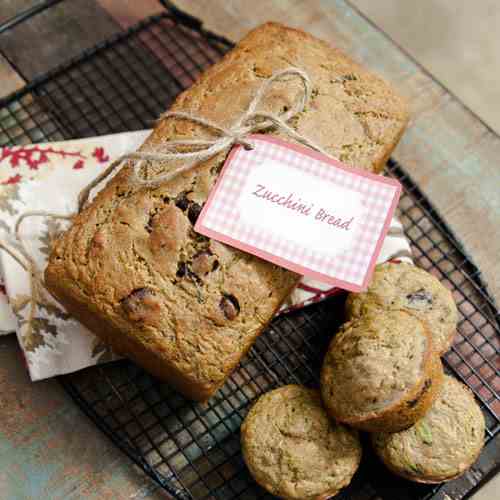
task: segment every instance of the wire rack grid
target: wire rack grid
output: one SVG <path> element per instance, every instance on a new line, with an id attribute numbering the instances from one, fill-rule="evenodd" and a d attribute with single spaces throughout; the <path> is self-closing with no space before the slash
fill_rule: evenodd
<path id="1" fill-rule="evenodd" d="M 331 335 L 340 323 L 344 297 L 339 296 L 276 319 L 259 339 L 228 381 L 207 404 L 196 404 L 189 401 L 130 362 L 124 361 L 96 367 L 60 378 L 61 384 L 96 425 L 162 488 L 176 499 L 248 499 L 272 498 L 256 485 L 247 472 L 240 453 L 239 427 L 252 401 L 268 390 L 287 383 L 300 383 L 316 387 L 322 358 Z M 225 39 L 204 31 L 200 22 L 169 6 L 162 14 L 145 20 L 26 85 L 23 89 L 0 101 L 0 147 L 91 136 L 147 128 L 181 91 L 191 85 L 199 73 L 222 57 L 232 45 Z M 353 483 L 337 497 L 357 500 L 390 498 L 409 499 L 466 498 L 499 469 L 500 423 L 500 377 L 497 366 L 500 343 L 499 313 L 481 278 L 481 274 L 439 215 L 401 166 L 390 159 L 385 173 L 400 180 L 404 188 L 398 211 L 418 265 L 431 272 L 452 290 L 460 312 L 458 331 L 453 347 L 444 357 L 445 369 L 469 386 L 479 401 L 487 422 L 486 447 L 475 466 L 464 476 L 443 486 L 417 485 L 388 474 L 368 450 Z"/>

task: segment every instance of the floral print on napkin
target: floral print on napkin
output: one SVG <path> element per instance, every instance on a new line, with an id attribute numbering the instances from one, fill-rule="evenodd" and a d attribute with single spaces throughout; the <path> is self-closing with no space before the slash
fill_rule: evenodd
<path id="1" fill-rule="evenodd" d="M 5 239 L 15 248 L 17 244 L 12 236 L 16 220 L 25 211 L 40 210 L 64 214 L 75 213 L 78 193 L 107 166 L 109 161 L 138 148 L 151 131 L 139 131 L 72 141 L 4 148 L 0 149 L 0 238 Z M 29 372 L 33 381 L 76 371 L 83 368 L 115 359 L 115 355 L 89 331 L 60 308 L 50 305 L 38 305 L 31 331 L 26 327 L 30 308 L 30 290 L 29 275 L 8 255 L 0 250 L 0 335 L 15 331 L 26 359 Z M 52 241 L 68 222 L 39 217 L 27 219 L 22 226 L 22 235 L 40 270 L 44 269 L 50 250 Z M 335 287 L 309 279 L 303 279 L 284 306 L 281 312 L 299 308 L 324 299 L 339 292 Z M 410 247 L 402 234 L 400 223 L 394 218 L 391 227 L 396 230 L 386 238 L 378 262 L 385 261 L 397 252 L 409 253 Z"/>
<path id="2" fill-rule="evenodd" d="M 150 132 L 140 131 L 96 138 L 37 145 L 3 148 L 0 154 L 0 237 L 7 240 L 12 247 L 17 248 L 17 243 L 12 236 L 16 220 L 20 214 L 29 210 L 41 210 L 64 214 L 71 214 L 76 210 L 78 193 L 107 166 L 110 159 L 136 149 L 144 140 Z M 26 360 L 32 380 L 39 380 L 77 370 L 115 358 L 109 349 L 84 327 L 56 306 L 38 306 L 30 335 L 27 326 L 29 311 L 30 286 L 28 274 L 7 254 L 0 251 L 0 269 L 3 280 L 0 286 L 0 333 L 7 333 L 15 330 Z M 27 219 L 22 226 L 22 234 L 30 253 L 42 271 L 45 267 L 53 239 L 64 227 L 67 222 L 39 217 Z"/>

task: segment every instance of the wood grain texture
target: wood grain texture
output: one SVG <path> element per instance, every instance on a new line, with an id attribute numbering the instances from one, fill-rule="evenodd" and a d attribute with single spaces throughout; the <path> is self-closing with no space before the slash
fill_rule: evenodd
<path id="1" fill-rule="evenodd" d="M 417 3 L 397 0 L 349 0 L 377 25 L 397 41 L 439 81 L 454 93 L 463 102 L 476 112 L 496 133 L 500 135 L 500 114 L 497 106 L 491 106 L 491 102 L 498 102 L 500 98 L 500 63 L 499 38 L 497 32 L 500 21 L 500 5 L 497 0 L 482 0 L 478 2 L 463 0 L 421 0 Z M 480 29 L 471 29 L 472 26 L 480 26 Z"/>
<path id="2" fill-rule="evenodd" d="M 379 72 L 396 85 L 410 98 L 413 109 L 412 122 L 395 154 L 445 217 L 482 270 L 500 301 L 500 277 L 498 259 L 500 252 L 500 236 L 496 226 L 500 220 L 500 170 L 498 166 L 500 140 L 435 82 L 389 40 L 360 16 L 345 1 L 315 0 L 259 0 L 259 7 L 245 0 L 209 0 L 202 2 L 195 0 L 175 0 L 178 6 L 205 20 L 207 27 L 237 41 L 249 29 L 266 20 L 278 20 L 307 30 L 342 48 L 364 64 Z M 124 457 L 107 438 L 103 436 L 66 395 L 55 380 L 32 384 L 28 379 L 15 338 L 4 338 L 0 339 L 0 489 L 0 498 L 11 499 L 49 498 L 54 499 L 154 499 L 167 498 Z M 146 1 L 99 0 L 100 6 L 108 10 L 120 26 L 129 26 L 146 11 Z M 147 0 L 147 9 L 154 9 L 153 0 Z M 52 60 L 48 58 L 43 69 L 49 69 Z"/>
<path id="3" fill-rule="evenodd" d="M 258 9 L 245 0 L 217 1 L 175 0 L 178 7 L 203 20 L 206 28 L 224 35 L 233 40 L 238 40 L 249 30 L 263 22 L 273 20 L 304 29 L 340 48 L 393 83 L 411 102 L 412 120 L 393 156 L 402 164 L 443 216 L 480 269 L 494 297 L 500 302 L 500 265 L 498 259 L 500 252 L 500 169 L 498 165 L 500 150 L 500 138 L 487 127 L 379 30 L 362 17 L 345 0 L 260 0 Z"/>
<path id="4" fill-rule="evenodd" d="M 6 96 L 20 88 L 22 88 L 25 82 L 18 74 L 1 53 L 0 54 L 0 98 Z"/>
<path id="5" fill-rule="evenodd" d="M 131 0 L 124 2 L 124 0 L 97 0 L 97 3 L 110 14 L 118 24 L 124 28 L 127 28 L 147 16 L 157 14 L 165 10 L 158 0 L 143 0 L 137 1 Z"/>
<path id="6" fill-rule="evenodd" d="M 107 12 L 93 1 L 83 0 L 72 0 L 71 2 L 65 1 L 51 8 L 44 11 L 0 35 L 0 49 L 14 65 L 20 75 L 29 80 L 78 54 L 83 50 L 92 46 L 115 33 L 118 28 L 117 24 Z M 13 15 L 24 10 L 35 3 L 24 0 L 2 0 L 1 11 Z"/>

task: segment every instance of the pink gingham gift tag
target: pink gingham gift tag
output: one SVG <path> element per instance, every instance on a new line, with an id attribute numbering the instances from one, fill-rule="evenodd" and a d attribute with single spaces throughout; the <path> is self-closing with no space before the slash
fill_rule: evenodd
<path id="1" fill-rule="evenodd" d="M 252 135 L 249 139 L 254 147 L 251 151 L 237 145 L 232 149 L 197 221 L 195 228 L 197 232 L 264 259 L 305 276 L 355 292 L 366 289 L 401 193 L 401 185 L 395 180 L 343 165 L 341 162 L 307 148 L 265 135 Z"/>

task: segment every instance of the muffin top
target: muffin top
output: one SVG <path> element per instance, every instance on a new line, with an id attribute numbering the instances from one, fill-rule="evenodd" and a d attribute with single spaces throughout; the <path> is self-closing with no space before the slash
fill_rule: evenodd
<path id="1" fill-rule="evenodd" d="M 376 414 L 397 402 L 423 380 L 425 365 L 432 350 L 432 342 L 424 324 L 414 316 L 402 311 L 378 311 L 378 314 L 369 314 L 344 324 L 331 343 L 324 361 L 321 377 L 323 399 L 333 415 L 342 420 Z"/>
<path id="2" fill-rule="evenodd" d="M 348 319 L 359 317 L 368 312 L 381 309 L 398 310 L 404 310 L 416 316 L 427 324 L 432 335 L 435 348 L 438 353 L 444 353 L 450 346 L 454 337 L 458 316 L 457 309 L 451 293 L 448 289 L 441 284 L 437 278 L 425 271 L 413 265 L 405 263 L 385 263 L 377 266 L 371 283 L 367 291 L 357 294 L 352 293 L 347 297 L 346 310 Z"/>
<path id="3" fill-rule="evenodd" d="M 423 482 L 441 482 L 458 476 L 475 461 L 483 446 L 485 426 L 484 417 L 470 390 L 452 377 L 446 375 L 443 386 L 437 399 L 427 414 L 413 426 L 406 430 L 395 433 L 376 433 L 371 436 L 375 450 L 387 466 L 404 477 Z"/>
<path id="4" fill-rule="evenodd" d="M 296 385 L 289 385 L 274 390 L 262 396 L 249 412 L 241 428 L 242 451 L 245 461 L 256 481 L 273 494 L 286 499 L 298 499 L 302 500 L 328 498 L 349 483 L 359 464 L 362 451 L 357 432 L 330 420 L 322 407 L 319 392 Z"/>

